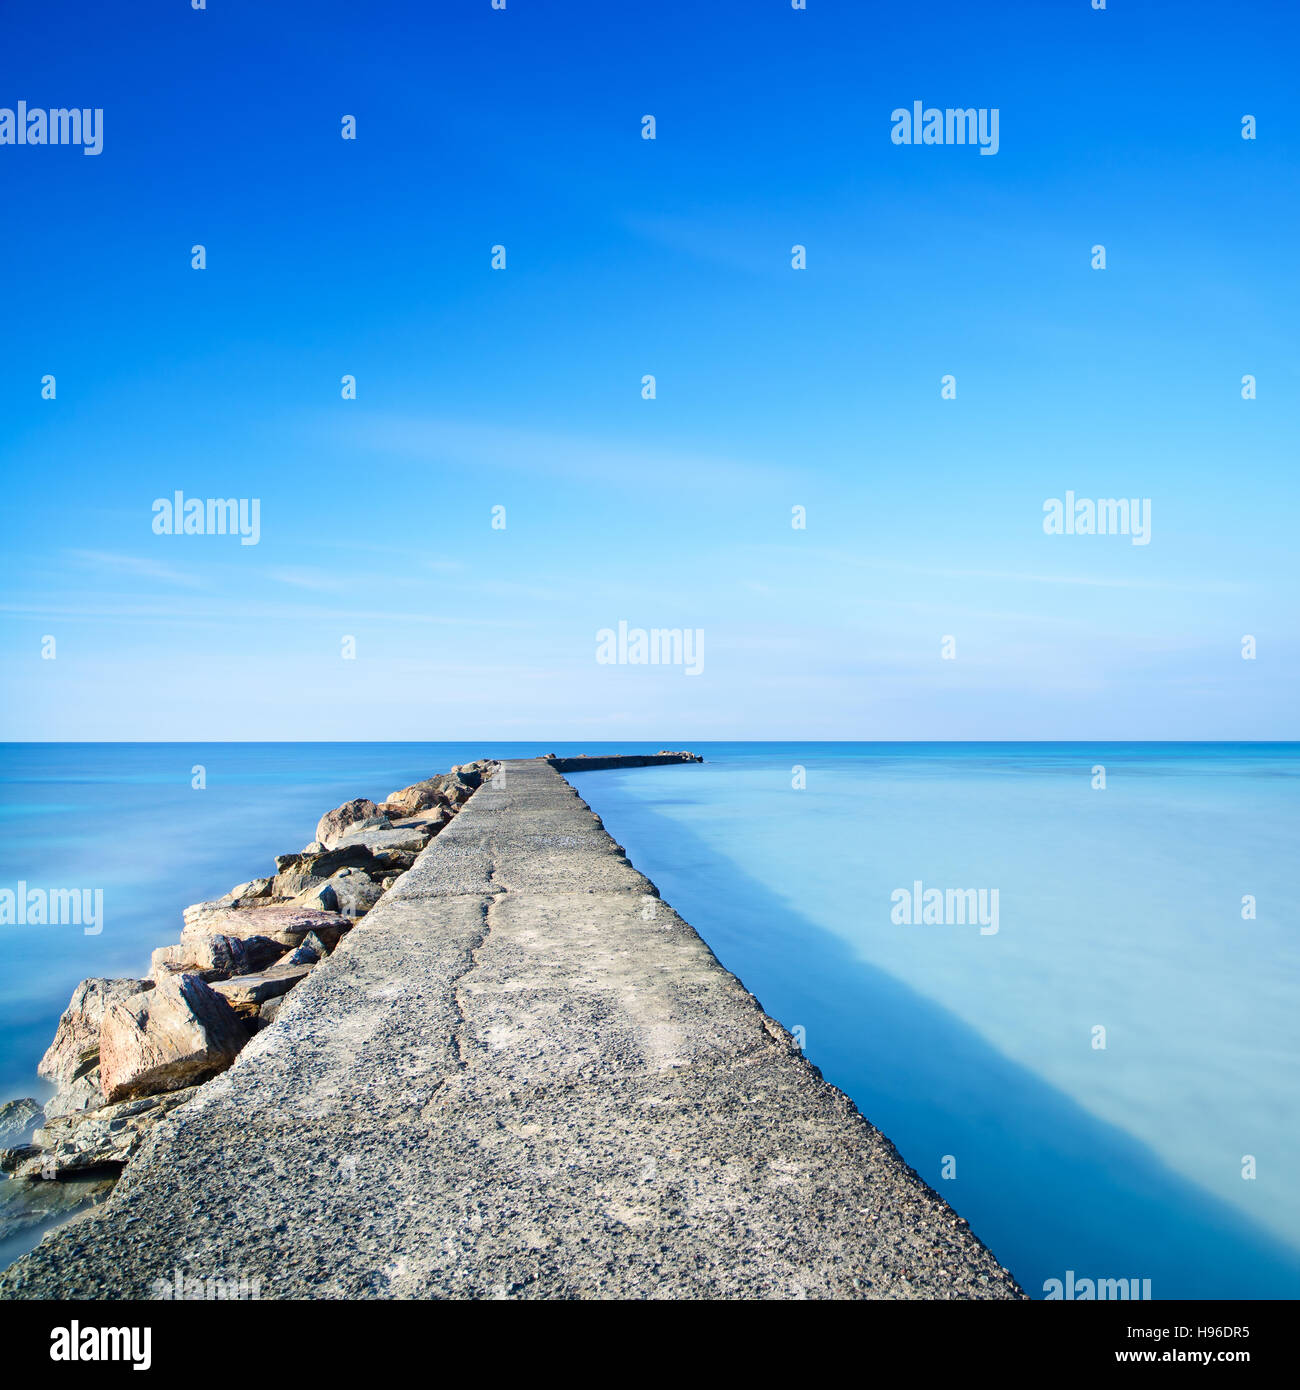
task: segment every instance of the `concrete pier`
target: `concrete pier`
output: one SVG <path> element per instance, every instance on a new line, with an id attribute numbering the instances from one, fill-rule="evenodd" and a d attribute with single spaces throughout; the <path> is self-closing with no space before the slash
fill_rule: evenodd
<path id="1" fill-rule="evenodd" d="M 702 758 L 690 752 L 664 752 L 654 754 L 581 755 L 574 757 L 560 757 L 549 754 L 545 760 L 559 773 L 571 773 L 703 762 Z"/>
<path id="2" fill-rule="evenodd" d="M 0 1277 L 0 1298 L 126 1298 L 162 1296 L 182 1277 L 249 1281 L 262 1298 L 663 1297 L 1017 1298 L 1021 1291 L 963 1221 L 903 1163 L 894 1149 L 798 1052 L 790 1038 L 634 868 L 559 772 L 544 760 L 504 764 L 367 917 L 288 999 L 277 1020 L 149 1139 L 107 1203 L 54 1234 Z"/>

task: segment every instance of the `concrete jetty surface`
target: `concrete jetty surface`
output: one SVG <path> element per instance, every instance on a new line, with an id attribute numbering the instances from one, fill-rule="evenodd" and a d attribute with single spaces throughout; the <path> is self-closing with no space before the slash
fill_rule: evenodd
<path id="1" fill-rule="evenodd" d="M 799 1053 L 789 1037 L 633 867 L 559 771 L 543 761 L 505 763 L 368 916 L 292 995 L 276 1021 L 148 1140 L 107 1202 L 48 1237 L 0 1277 L 0 1298 L 148 1298 L 168 1295 L 180 1277 L 245 1281 L 262 1298 L 520 1297 L 1013 1298 L 1024 1295 L 967 1225 L 905 1165 L 894 1149 Z"/>
<path id="2" fill-rule="evenodd" d="M 559 773 L 583 772 L 656 766 L 685 763 L 702 762 L 702 757 L 689 752 L 666 752 L 644 755 L 628 754 L 564 757 L 548 754 L 545 760 Z"/>

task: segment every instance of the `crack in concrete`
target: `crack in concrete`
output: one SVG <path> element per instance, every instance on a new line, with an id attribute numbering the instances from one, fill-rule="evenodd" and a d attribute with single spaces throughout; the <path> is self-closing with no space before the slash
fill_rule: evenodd
<path id="1" fill-rule="evenodd" d="M 462 990 L 464 983 L 480 966 L 480 955 L 493 928 L 493 912 L 500 899 L 506 895 L 506 889 L 497 889 L 483 898 L 480 905 L 483 928 L 468 949 L 465 968 L 450 981 L 450 995 L 456 1018 L 451 1039 L 458 1065 L 465 1070 L 470 1066 L 468 1051 L 468 1032 L 470 1025 Z M 487 873 L 489 888 L 496 882 L 496 860 L 490 858 Z M 479 1044 L 476 1050 L 486 1052 L 486 1046 Z"/>

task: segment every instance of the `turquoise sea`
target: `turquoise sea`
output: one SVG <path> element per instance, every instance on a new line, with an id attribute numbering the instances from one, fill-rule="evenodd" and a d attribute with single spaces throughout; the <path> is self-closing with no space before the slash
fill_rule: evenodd
<path id="1" fill-rule="evenodd" d="M 805 1040 L 807 1054 L 956 1208 L 1035 1297 L 1050 1278 L 1150 1278 L 1154 1297 L 1300 1297 L 1300 1073 L 1299 744 L 708 744 L 668 738 L 651 744 L 0 745 L 0 887 L 103 888 L 105 929 L 92 937 L 76 926 L 0 925 L 0 1099 L 46 1094 L 33 1071 L 72 989 L 83 976 L 143 973 L 152 948 L 178 938 L 182 907 L 272 869 L 272 856 L 303 846 L 322 812 L 351 796 L 375 796 L 473 757 L 694 747 L 704 765 L 581 774 L 573 781 L 639 867 L 773 1014 Z M 969 921 L 899 922 L 897 902 L 924 890 L 978 890 L 997 905 L 996 932 Z"/>

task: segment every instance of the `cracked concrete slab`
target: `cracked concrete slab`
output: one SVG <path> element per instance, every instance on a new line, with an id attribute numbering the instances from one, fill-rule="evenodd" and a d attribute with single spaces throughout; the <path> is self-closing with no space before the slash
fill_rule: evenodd
<path id="1" fill-rule="evenodd" d="M 792 1040 L 633 867 L 574 790 L 545 762 L 516 762 L 482 787 L 363 922 L 288 998 L 275 1022 L 149 1139 L 108 1202 L 0 1274 L 0 1297 L 143 1298 L 176 1275 L 260 1279 L 262 1297 L 667 1297 L 1020 1298 L 1018 1286 L 967 1226 L 796 1048 Z"/>

